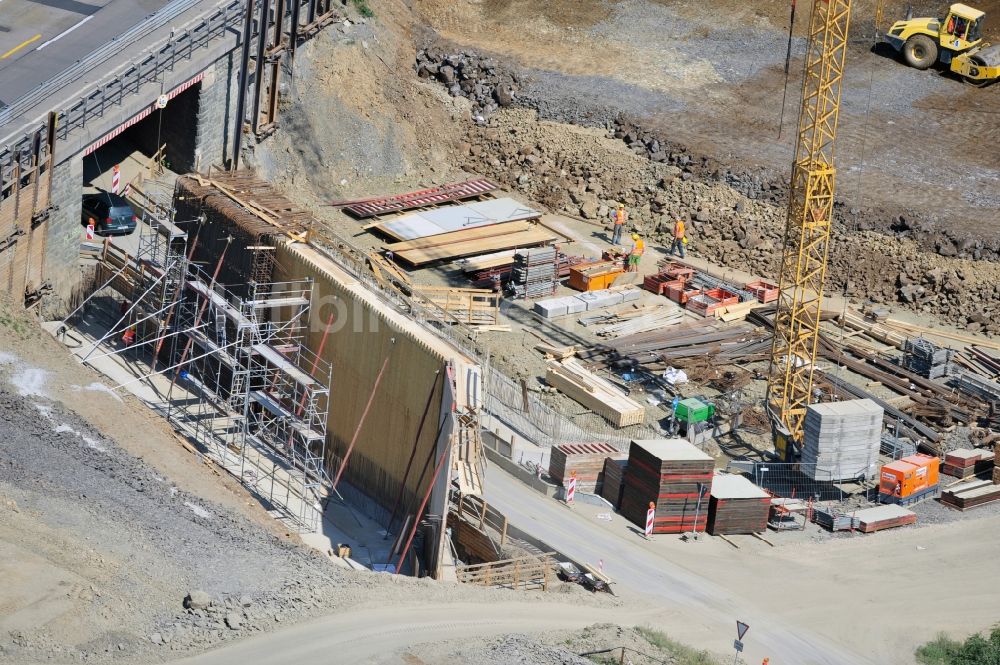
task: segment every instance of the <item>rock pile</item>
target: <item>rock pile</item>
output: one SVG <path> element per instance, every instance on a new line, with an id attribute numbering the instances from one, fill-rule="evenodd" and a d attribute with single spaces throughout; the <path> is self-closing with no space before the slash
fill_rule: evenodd
<path id="1" fill-rule="evenodd" d="M 538 122 L 533 112 L 523 109 L 506 109 L 493 115 L 487 126 L 471 127 L 462 150 L 462 165 L 467 171 L 486 175 L 557 212 L 604 222 L 617 202 L 626 203 L 632 227 L 654 239 L 667 243 L 674 215 L 689 219 L 690 249 L 718 264 L 773 278 L 778 270 L 786 211 L 782 193 L 763 182 L 747 181 L 753 186 L 742 192 L 734 189 L 725 173 L 718 179 L 696 175 L 709 163 L 686 158 L 682 150 L 668 151 L 663 162 L 649 159 L 649 150 L 657 147 L 655 137 L 636 133 L 629 139 L 634 147 L 625 150 L 613 132 Z M 979 246 L 957 243 L 932 227 L 896 218 L 888 235 L 860 219 L 858 212 L 837 207 L 838 218 L 846 220 L 833 229 L 827 291 L 884 304 L 893 302 L 970 329 L 1000 334 L 1000 266 L 988 262 L 970 263 Z M 944 247 L 951 242 L 955 251 L 924 251 L 930 241 Z"/>
<path id="2" fill-rule="evenodd" d="M 420 78 L 437 80 L 446 87 L 452 97 L 463 96 L 473 102 L 472 115 L 480 124 L 496 109 L 513 105 L 517 96 L 518 80 L 516 75 L 498 66 L 493 59 L 469 51 L 448 52 L 443 47 L 433 46 L 417 51 L 415 69 Z"/>

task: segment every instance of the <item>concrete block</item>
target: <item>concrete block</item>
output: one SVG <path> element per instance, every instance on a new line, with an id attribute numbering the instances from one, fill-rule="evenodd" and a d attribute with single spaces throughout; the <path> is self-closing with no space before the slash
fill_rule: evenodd
<path id="1" fill-rule="evenodd" d="M 570 298 L 554 298 L 545 300 L 536 301 L 532 309 L 544 318 L 552 318 L 565 315 L 567 314 L 567 301 Z"/>
<path id="2" fill-rule="evenodd" d="M 573 296 L 566 299 L 567 314 L 573 314 L 583 312 L 587 310 L 587 305 L 586 301 L 582 300 L 577 296 Z"/>
<path id="3" fill-rule="evenodd" d="M 642 290 L 638 288 L 633 288 L 621 291 L 622 298 L 622 302 L 631 302 L 636 301 L 640 299 L 642 294 Z"/>

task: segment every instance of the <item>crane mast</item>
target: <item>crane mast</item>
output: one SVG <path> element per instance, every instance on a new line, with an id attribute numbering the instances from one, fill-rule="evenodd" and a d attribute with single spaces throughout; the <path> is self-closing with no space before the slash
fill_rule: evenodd
<path id="1" fill-rule="evenodd" d="M 776 311 L 768 381 L 768 409 L 774 426 L 777 448 L 788 458 L 793 447 L 801 444 L 806 410 L 811 398 L 819 333 L 822 293 L 827 266 L 835 188 L 834 148 L 839 114 L 852 0 L 813 0 L 805 60 L 798 134 L 792 172 L 779 282 L 780 294 Z"/>

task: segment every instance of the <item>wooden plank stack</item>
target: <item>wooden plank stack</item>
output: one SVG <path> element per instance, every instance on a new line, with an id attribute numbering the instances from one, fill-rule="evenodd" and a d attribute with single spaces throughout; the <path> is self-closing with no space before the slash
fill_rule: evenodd
<path id="1" fill-rule="evenodd" d="M 801 471 L 815 480 L 824 481 L 848 480 L 862 477 L 871 479 L 879 471 L 879 456 L 883 417 L 883 409 L 868 398 L 837 402 L 808 405 L 804 426 L 804 443 L 801 458 Z"/>
<path id="2" fill-rule="evenodd" d="M 870 533 L 888 528 L 903 526 L 916 523 L 917 517 L 915 513 L 898 505 L 890 504 L 861 510 L 854 512 L 852 516 L 858 526 L 856 528 L 863 533 Z"/>
<path id="3" fill-rule="evenodd" d="M 600 493 L 605 479 L 605 459 L 615 459 L 624 460 L 628 455 L 608 443 L 577 443 L 575 444 L 562 444 L 551 447 L 548 475 L 556 482 L 566 486 L 573 472 L 576 472 L 577 491 L 591 494 Z"/>
<path id="4" fill-rule="evenodd" d="M 766 530 L 771 504 L 771 496 L 741 475 L 717 474 L 712 481 L 708 511 L 707 530 L 711 535 L 723 535 L 761 533 Z"/>
<path id="5" fill-rule="evenodd" d="M 623 457 L 619 459 L 609 457 L 604 460 L 604 470 L 603 483 L 601 491 L 601 496 L 609 502 L 616 509 L 620 506 L 622 497 L 624 473 L 627 466 L 627 458 Z"/>
<path id="6" fill-rule="evenodd" d="M 650 502 L 655 506 L 653 533 L 682 533 L 694 531 L 704 531 L 707 523 L 708 499 L 713 477 L 714 462 L 711 457 L 683 439 L 631 441 L 628 462 L 624 476 L 624 487 L 619 513 L 641 528 L 645 529 L 647 512 Z"/>
<path id="7" fill-rule="evenodd" d="M 384 249 L 392 252 L 395 257 L 415 266 L 419 266 L 428 263 L 484 254 L 512 248 L 529 247 L 551 243 L 559 239 L 554 233 L 530 221 L 513 221 L 478 227 L 469 228 L 407 241 L 393 243 L 384 245 Z"/>
<path id="8" fill-rule="evenodd" d="M 964 510 L 995 501 L 1000 499 L 1000 485 L 995 484 L 990 480 L 974 480 L 964 482 L 942 491 L 940 499 L 941 503 L 960 510 Z"/>
<path id="9" fill-rule="evenodd" d="M 644 421 L 645 415 L 644 407 L 624 394 L 619 388 L 609 381 L 600 377 L 586 369 L 576 359 L 568 359 L 561 362 L 550 362 L 546 375 L 546 382 L 589 409 L 606 419 L 617 427 L 640 424 Z"/>
<path id="10" fill-rule="evenodd" d="M 983 455 L 983 451 L 979 450 L 965 449 L 957 449 L 946 453 L 943 464 L 941 468 L 941 472 L 952 477 L 963 479 L 975 475 L 977 464 L 981 459 Z"/>

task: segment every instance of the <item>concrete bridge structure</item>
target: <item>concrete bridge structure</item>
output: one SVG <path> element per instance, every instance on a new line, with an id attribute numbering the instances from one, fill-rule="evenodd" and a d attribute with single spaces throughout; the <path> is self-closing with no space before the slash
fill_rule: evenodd
<path id="1" fill-rule="evenodd" d="M 79 248 L 85 233 L 80 220 L 85 166 L 110 171 L 115 155 L 102 156 L 120 137 L 150 156 L 166 145 L 164 158 L 174 171 L 237 166 L 241 142 L 263 139 L 276 128 L 280 74 L 292 66 L 296 46 L 336 19 L 332 0 L 97 0 L 91 3 L 70 0 L 6 0 L 0 22 L 12 21 L 0 34 L 0 287 L 31 305 L 47 294 L 55 307 L 70 300 L 80 283 Z"/>

